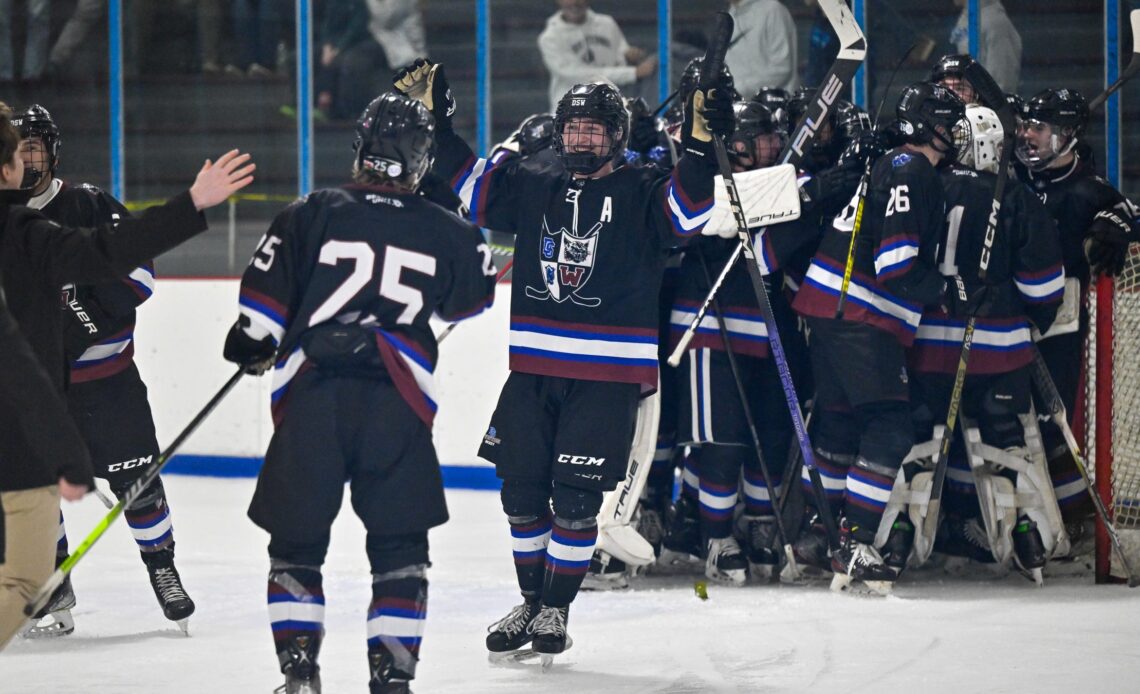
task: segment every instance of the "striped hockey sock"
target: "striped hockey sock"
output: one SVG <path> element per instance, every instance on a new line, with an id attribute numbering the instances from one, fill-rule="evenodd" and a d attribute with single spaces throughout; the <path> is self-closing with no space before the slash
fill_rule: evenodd
<path id="1" fill-rule="evenodd" d="M 572 602 L 578 592 L 589 566 L 598 535 L 598 530 L 595 519 L 580 521 L 571 521 L 555 518 L 546 555 L 545 571 L 542 592 L 542 601 L 545 606 L 556 607 L 566 607 Z M 579 527 L 588 523 L 587 527 Z"/>
<path id="2" fill-rule="evenodd" d="M 846 483 L 846 492 L 845 515 L 857 541 L 869 544 L 873 542 L 892 490 L 897 471 L 860 457 L 848 472 Z"/>
<path id="3" fill-rule="evenodd" d="M 381 574 L 373 574 L 372 597 L 367 616 L 368 648 L 370 667 L 379 683 L 395 680 L 408 680 L 413 679 L 420 649 L 426 616 L 428 582 L 425 577 L 426 566 L 421 564 Z"/>
<path id="4" fill-rule="evenodd" d="M 754 516 L 773 516 L 773 501 L 770 497 L 764 477 L 760 470 L 744 469 L 743 489 L 745 502 L 745 513 Z M 777 495 L 781 494 L 781 479 L 774 480 L 773 488 Z"/>
<path id="5" fill-rule="evenodd" d="M 520 591 L 527 597 L 541 595 L 547 557 L 547 549 L 551 537 L 552 519 L 549 513 L 542 518 L 528 517 L 509 517 L 511 531 L 514 562 Z"/>
<path id="6" fill-rule="evenodd" d="M 700 512 L 702 528 L 708 538 L 724 538 L 730 535 L 734 509 L 737 501 L 738 491 L 736 483 L 719 484 L 708 480 L 702 479 L 700 483 Z"/>
<path id="7" fill-rule="evenodd" d="M 323 633 L 325 603 L 320 568 L 316 566 L 299 566 L 273 560 L 269 576 L 267 595 L 270 620 L 276 650 L 283 672 L 289 667 L 296 667 L 300 664 L 316 670 L 316 659 Z"/>
<path id="8" fill-rule="evenodd" d="M 174 544 L 172 522 L 164 490 L 160 480 L 156 480 L 130 507 L 124 509 L 123 515 L 141 552 L 146 553 L 156 552 L 171 548 Z"/>

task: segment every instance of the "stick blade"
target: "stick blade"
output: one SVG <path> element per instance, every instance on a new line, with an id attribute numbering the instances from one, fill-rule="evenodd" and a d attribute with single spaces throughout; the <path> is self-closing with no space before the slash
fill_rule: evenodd
<path id="1" fill-rule="evenodd" d="M 837 58 L 849 60 L 862 61 L 866 55 L 867 43 L 863 32 L 845 0 L 820 0 L 819 5 L 840 42 L 840 50 Z"/>
<path id="2" fill-rule="evenodd" d="M 1140 55 L 1140 9 L 1130 11 L 1130 22 L 1133 40 L 1133 60 L 1136 60 L 1135 56 Z"/>

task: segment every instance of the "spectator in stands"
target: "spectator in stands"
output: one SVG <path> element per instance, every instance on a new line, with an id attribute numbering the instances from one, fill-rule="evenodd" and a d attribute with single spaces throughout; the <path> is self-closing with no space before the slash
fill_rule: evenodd
<path id="1" fill-rule="evenodd" d="M 736 25 L 733 41 L 726 55 L 726 63 L 733 75 L 737 92 L 746 95 L 754 94 L 762 87 L 779 87 L 793 92 L 799 83 L 797 76 L 797 38 L 795 26 L 789 10 L 777 0 L 729 0 L 729 13 L 733 15 Z"/>
<path id="2" fill-rule="evenodd" d="M 979 23 L 978 52 L 975 59 L 985 67 L 1004 92 L 1016 93 L 1019 87 L 1022 53 L 1022 40 L 1000 0 L 979 0 Z M 949 40 L 960 54 L 969 53 L 968 18 L 967 0 L 954 0 L 954 5 L 962 10 Z"/>
<path id="3" fill-rule="evenodd" d="M 281 40 L 283 11 L 293 12 L 284 7 L 282 0 L 233 0 L 232 10 L 235 36 L 245 40 L 239 44 L 238 63 L 226 66 L 226 72 L 232 74 L 244 73 L 251 77 L 262 78 L 273 77 L 276 73 L 278 46 Z"/>
<path id="4" fill-rule="evenodd" d="M 201 71 L 206 74 L 215 74 L 221 72 L 227 62 L 223 57 L 223 42 L 225 35 L 224 28 L 226 24 L 227 13 L 222 0 L 197 0 L 197 29 Z M 85 0 L 80 0 L 81 5 Z"/>
<path id="5" fill-rule="evenodd" d="M 644 49 L 630 46 L 620 28 L 612 17 L 594 12 L 589 7 L 589 0 L 557 0 L 559 11 L 550 17 L 538 39 L 538 45 L 551 78 L 549 93 L 551 112 L 555 110 L 559 100 L 573 85 L 597 79 L 606 79 L 621 87 L 628 87 L 640 80 L 650 79 L 656 72 L 657 56 L 648 56 Z"/>
<path id="6" fill-rule="evenodd" d="M 24 57 L 20 74 L 24 81 L 34 81 L 41 78 L 46 66 L 50 24 L 50 0 L 26 0 L 26 39 Z M 12 38 L 13 0 L 0 0 L 0 84 L 15 81 L 16 75 Z"/>
<path id="7" fill-rule="evenodd" d="M 106 16 L 107 9 L 106 0 L 78 0 L 73 13 L 66 23 L 51 50 L 47 70 L 48 75 L 61 76 L 77 50 L 84 45 L 93 28 Z"/>

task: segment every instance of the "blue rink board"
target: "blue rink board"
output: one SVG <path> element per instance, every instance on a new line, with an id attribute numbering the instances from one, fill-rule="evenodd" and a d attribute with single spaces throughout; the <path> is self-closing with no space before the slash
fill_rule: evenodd
<path id="1" fill-rule="evenodd" d="M 177 474 L 219 477 L 256 477 L 264 460 L 259 457 L 233 457 L 221 456 L 175 455 L 163 470 L 164 474 Z M 501 484 L 492 467 L 482 466 L 442 465 L 441 468 L 445 487 L 461 489 L 498 490 Z"/>

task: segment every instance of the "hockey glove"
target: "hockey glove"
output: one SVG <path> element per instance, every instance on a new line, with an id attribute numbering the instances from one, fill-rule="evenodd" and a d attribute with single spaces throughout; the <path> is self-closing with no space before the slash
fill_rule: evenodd
<path id="1" fill-rule="evenodd" d="M 649 111 L 644 99 L 639 98 L 632 102 L 630 109 L 630 115 L 631 125 L 628 149 L 641 154 L 646 154 L 659 143 L 657 120 Z"/>
<path id="2" fill-rule="evenodd" d="M 942 304 L 943 310 L 949 315 L 961 318 L 988 314 L 992 304 L 990 286 L 985 284 L 967 295 L 964 283 L 958 275 L 953 278 L 948 280 Z"/>
<path id="3" fill-rule="evenodd" d="M 1084 242 L 1084 251 L 1093 274 L 1102 274 L 1113 277 L 1122 272 L 1127 255 L 1132 229 L 1128 221 L 1114 210 L 1102 210 L 1094 218 Z"/>
<path id="4" fill-rule="evenodd" d="M 857 189 L 863 173 L 863 165 L 858 159 L 851 159 L 832 168 L 825 170 L 806 181 L 800 188 L 803 215 L 819 215 L 824 218 L 829 219 L 840 213 L 851 200 Z"/>
<path id="5" fill-rule="evenodd" d="M 419 57 L 415 62 L 397 71 L 393 77 L 393 85 L 396 90 L 409 97 L 422 102 L 432 113 L 435 118 L 437 130 L 451 129 L 452 125 L 451 121 L 456 109 L 456 104 L 442 66 Z"/>
<path id="6" fill-rule="evenodd" d="M 731 89 L 725 86 L 718 86 L 707 90 L 695 90 L 686 103 L 684 121 L 682 129 L 682 146 L 686 152 L 690 152 L 711 162 L 714 155 L 712 140 L 714 136 L 725 138 L 731 136 L 735 128 L 735 119 L 732 107 Z"/>
<path id="7" fill-rule="evenodd" d="M 271 337 L 267 336 L 259 340 L 252 337 L 245 330 L 251 324 L 248 317 L 243 315 L 235 322 L 227 336 L 223 351 L 224 359 L 237 364 L 242 367 L 247 374 L 254 375 L 261 375 L 273 366 L 276 352 L 276 345 Z"/>

